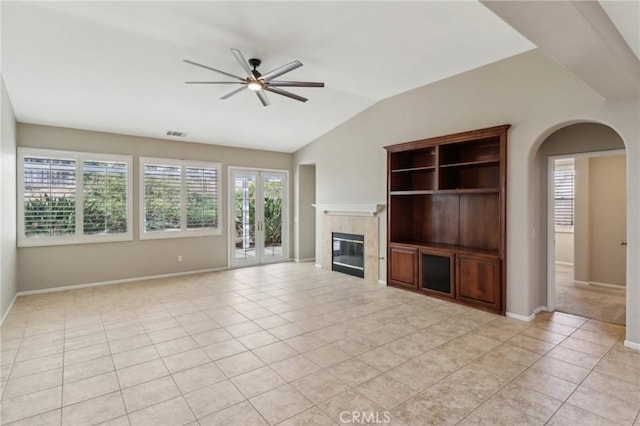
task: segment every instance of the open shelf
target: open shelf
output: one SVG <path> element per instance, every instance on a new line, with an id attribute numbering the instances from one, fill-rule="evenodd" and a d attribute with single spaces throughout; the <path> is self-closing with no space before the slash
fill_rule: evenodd
<path id="1" fill-rule="evenodd" d="M 486 163 L 472 165 L 468 163 L 463 167 L 441 167 L 439 171 L 439 189 L 449 190 L 452 189 L 482 189 L 495 188 L 499 187 L 500 171 L 499 163 L 493 163 L 490 165 Z"/>
<path id="2" fill-rule="evenodd" d="M 391 171 L 414 169 L 427 168 L 435 166 L 435 147 L 425 147 L 425 148 L 413 150 L 412 152 L 400 152 L 391 154 L 389 160 L 389 167 Z"/>
<path id="3" fill-rule="evenodd" d="M 445 144 L 439 145 L 439 160 L 440 166 L 469 163 L 486 162 L 500 162 L 500 138 L 488 138 L 463 142 Z"/>
<path id="4" fill-rule="evenodd" d="M 443 164 L 438 167 L 442 168 L 463 167 L 486 166 L 499 166 L 499 160 L 484 160 L 482 161 L 474 161 L 458 163 Z"/>
<path id="5" fill-rule="evenodd" d="M 437 193 L 442 191 L 430 190 L 406 190 L 404 191 L 393 191 L 389 192 L 389 195 L 394 196 L 402 196 L 421 195 L 429 195 Z"/>
<path id="6" fill-rule="evenodd" d="M 435 166 L 425 166 L 423 167 L 416 167 L 400 169 L 391 170 L 393 174 L 394 173 L 400 173 L 411 172 L 427 170 L 435 170 Z"/>
<path id="7" fill-rule="evenodd" d="M 480 188 L 458 189 L 442 189 L 437 191 L 433 191 L 433 193 L 446 194 L 471 194 L 494 193 L 499 193 L 501 189 L 497 188 Z"/>
<path id="8" fill-rule="evenodd" d="M 436 174 L 435 167 L 427 167 L 423 168 L 415 168 L 414 170 L 400 173 L 394 173 L 389 177 L 390 191 L 424 190 L 434 190 L 435 186 Z"/>

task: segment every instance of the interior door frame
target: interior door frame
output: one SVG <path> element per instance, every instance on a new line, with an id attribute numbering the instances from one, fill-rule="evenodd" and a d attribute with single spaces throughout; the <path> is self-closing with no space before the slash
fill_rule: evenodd
<path id="1" fill-rule="evenodd" d="M 289 187 L 289 171 L 284 169 L 275 169 L 235 166 L 229 166 L 228 169 L 228 234 L 228 262 L 229 268 L 234 268 L 254 266 L 271 263 L 284 262 L 289 260 L 289 234 L 290 230 L 289 215 L 290 192 Z M 234 214 L 235 182 L 233 178 L 233 172 L 244 171 L 251 172 L 256 174 L 256 185 L 262 186 L 262 173 L 278 173 L 284 175 L 282 218 L 283 229 L 282 230 L 282 259 L 271 260 L 265 262 L 262 258 L 262 253 L 258 253 L 258 246 L 256 243 L 256 262 L 238 265 L 233 263 L 235 247 L 235 218 Z M 263 204 L 262 200 L 256 199 L 256 209 Z M 261 252 L 265 247 L 260 247 Z"/>
<path id="2" fill-rule="evenodd" d="M 554 173 L 555 169 L 555 160 L 559 159 L 574 158 L 583 158 L 600 157 L 622 155 L 628 155 L 626 149 L 617 149 L 613 150 L 609 150 L 557 155 L 548 157 L 547 174 L 547 302 L 546 311 L 555 311 L 556 303 L 555 280 L 555 189 L 554 185 L 555 179 Z M 574 230 L 574 239 L 575 237 L 575 228 Z"/>

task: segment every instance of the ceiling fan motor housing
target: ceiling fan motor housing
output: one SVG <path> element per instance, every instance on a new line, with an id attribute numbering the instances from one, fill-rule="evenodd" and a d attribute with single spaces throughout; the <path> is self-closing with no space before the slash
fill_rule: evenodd
<path id="1" fill-rule="evenodd" d="M 253 67 L 253 71 L 252 72 L 254 76 L 256 79 L 262 76 L 261 75 L 261 74 L 255 69 L 261 65 L 261 61 L 260 59 L 252 58 L 248 60 L 249 64 Z"/>

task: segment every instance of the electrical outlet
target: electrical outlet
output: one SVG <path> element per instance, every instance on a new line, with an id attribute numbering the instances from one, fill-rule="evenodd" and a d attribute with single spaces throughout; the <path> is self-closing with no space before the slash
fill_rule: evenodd
<path id="1" fill-rule="evenodd" d="M 182 255 L 178 255 L 177 257 L 177 261 L 180 262 L 182 262 L 183 258 L 182 259 Z"/>

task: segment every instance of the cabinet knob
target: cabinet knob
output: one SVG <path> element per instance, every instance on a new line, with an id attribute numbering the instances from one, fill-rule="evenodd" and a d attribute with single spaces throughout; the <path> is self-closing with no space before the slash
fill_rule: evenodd
<path id="1" fill-rule="evenodd" d="M 627 242 L 625 241 L 624 241 L 619 244 L 622 246 L 627 246 Z"/>

